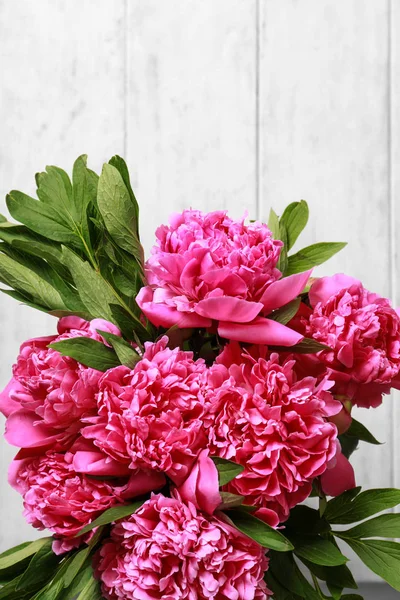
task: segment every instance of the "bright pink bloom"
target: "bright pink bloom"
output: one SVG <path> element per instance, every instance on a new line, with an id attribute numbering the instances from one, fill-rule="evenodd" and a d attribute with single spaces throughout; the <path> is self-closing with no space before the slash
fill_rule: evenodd
<path id="1" fill-rule="evenodd" d="M 280 521 L 287 519 L 290 508 L 307 498 L 311 491 L 312 481 L 326 470 L 328 463 L 336 454 L 337 428 L 326 419 L 341 410 L 341 403 L 333 399 L 328 390 L 332 384 L 325 379 L 319 384 L 312 376 L 297 380 L 294 369 L 295 360 L 286 360 L 279 365 L 278 354 L 272 354 L 270 358 L 254 358 L 244 352 L 236 364 L 230 361 L 240 352 L 228 346 L 218 363 L 210 369 L 209 379 L 211 406 L 209 413 L 210 425 L 210 453 L 237 462 L 246 468 L 228 486 L 228 491 L 245 496 L 247 503 L 276 511 Z M 260 513 L 261 518 L 269 516 Z"/>
<path id="2" fill-rule="evenodd" d="M 96 331 L 98 329 L 120 335 L 119 330 L 113 325 L 101 319 L 96 319 L 89 322 L 77 317 L 67 317 L 60 319 L 58 325 L 59 335 L 33 339 L 22 344 L 17 361 L 13 368 L 13 378 L 0 396 L 0 409 L 7 418 L 6 439 L 11 444 L 25 448 L 46 447 L 59 443 L 63 445 L 79 431 L 81 418 L 90 414 L 96 407 L 95 397 L 101 372 L 81 365 L 72 358 L 64 357 L 57 351 L 47 347 L 51 343 L 75 337 L 89 337 L 100 341 L 104 341 Z"/>
<path id="3" fill-rule="evenodd" d="M 350 489 L 356 487 L 355 475 L 354 470 L 348 459 L 342 454 L 340 449 L 336 456 L 328 466 L 328 469 L 321 475 L 321 486 L 322 490 L 326 495 L 333 496 L 338 496 Z"/>
<path id="4" fill-rule="evenodd" d="M 112 480 L 103 481 L 75 473 L 72 464 L 72 456 L 48 451 L 46 455 L 36 458 L 12 462 L 9 473 L 9 482 L 23 497 L 25 511 L 24 514 L 28 522 L 38 529 L 48 529 L 65 544 L 56 544 L 56 548 L 66 550 L 68 544 L 76 545 L 88 539 L 88 535 L 77 541 L 72 539 L 83 527 L 91 522 L 104 511 L 117 504 L 124 504 L 128 498 L 144 494 L 160 486 L 158 474 L 137 472 L 132 472 L 130 478 L 122 485 L 112 484 Z M 134 483 L 137 476 L 141 482 L 139 487 Z"/>
<path id="5" fill-rule="evenodd" d="M 143 357 L 132 370 L 123 366 L 112 369 L 105 373 L 99 382 L 98 405 L 98 416 L 87 419 L 88 425 L 81 431 L 84 437 L 91 440 L 104 453 L 116 461 L 128 465 L 132 468 L 149 468 L 164 472 L 178 484 L 182 483 L 199 453 L 207 444 L 203 423 L 205 407 L 204 398 L 206 365 L 203 360 L 193 361 L 193 354 L 176 348 L 172 350 L 166 347 L 169 339 L 165 337 L 156 343 L 146 343 Z"/>
<path id="6" fill-rule="evenodd" d="M 213 514 L 218 507 L 222 502 L 221 496 L 219 492 L 219 478 L 217 469 L 209 454 L 209 450 L 203 450 L 194 464 L 190 473 L 186 480 L 178 489 L 179 495 L 186 504 L 192 503 L 200 510 L 208 514 Z"/>
<path id="7" fill-rule="evenodd" d="M 397 385 L 394 380 L 400 375 L 400 317 L 390 304 L 389 300 L 367 291 L 359 281 L 345 275 L 338 274 L 332 277 L 325 277 L 316 281 L 311 288 L 309 296 L 313 311 L 307 319 L 303 319 L 303 330 L 305 334 L 333 348 L 318 353 L 318 359 L 333 371 L 332 377 L 336 382 L 335 392 L 348 397 L 357 405 L 367 407 L 380 405 L 383 393 L 388 393 L 392 384 Z"/>
<path id="8" fill-rule="evenodd" d="M 268 564 L 264 549 L 230 525 L 214 517 L 205 516 L 192 505 L 184 505 L 178 497 L 168 498 L 161 495 L 155 495 L 127 520 L 120 522 L 113 527 L 110 540 L 100 548 L 97 564 L 97 575 L 102 583 L 102 593 L 108 600 L 135 600 L 140 598 L 152 600 L 265 600 L 270 594 L 263 580 Z"/>
<path id="9" fill-rule="evenodd" d="M 302 335 L 275 321 L 264 318 L 268 314 L 292 300 L 302 291 L 311 272 L 294 275 L 281 280 L 282 274 L 277 268 L 282 242 L 273 239 L 268 226 L 258 223 L 244 225 L 244 220 L 234 221 L 223 211 L 208 213 L 192 210 L 187 210 L 171 218 L 169 227 L 161 226 L 157 231 L 158 245 L 153 248 L 153 255 L 147 262 L 147 275 L 149 286 L 142 288 L 137 298 L 140 308 L 153 324 L 168 328 L 177 324 L 180 328 L 201 327 L 210 327 L 214 321 L 218 321 L 218 332 L 223 337 L 244 342 L 292 346 L 302 339 Z"/>

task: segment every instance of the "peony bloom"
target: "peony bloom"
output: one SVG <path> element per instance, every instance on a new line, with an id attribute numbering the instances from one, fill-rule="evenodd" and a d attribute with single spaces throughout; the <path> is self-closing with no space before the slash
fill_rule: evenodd
<path id="1" fill-rule="evenodd" d="M 288 518 L 290 509 L 310 495 L 313 480 L 325 471 L 329 462 L 336 454 L 337 428 L 326 419 L 339 412 L 342 406 L 328 391 L 332 383 L 325 379 L 319 383 L 312 377 L 297 378 L 294 370 L 295 360 L 286 359 L 281 365 L 277 354 L 272 354 L 269 359 L 261 357 L 257 359 L 245 353 L 240 356 L 240 350 L 232 344 L 227 347 L 216 365 L 210 369 L 209 384 L 212 404 L 209 411 L 210 427 L 210 453 L 242 464 L 246 468 L 228 486 L 228 491 L 245 496 L 246 503 L 261 507 L 258 516 L 273 525 Z"/>
<path id="2" fill-rule="evenodd" d="M 282 279 L 282 274 L 277 268 L 282 242 L 273 239 L 270 229 L 264 224 L 254 223 L 245 226 L 244 221 L 234 221 L 223 211 L 208 213 L 192 210 L 187 210 L 171 218 L 169 227 L 161 226 L 157 231 L 158 245 L 153 248 L 153 255 L 147 262 L 147 277 L 149 285 L 141 290 L 136 300 L 143 312 L 154 325 L 168 328 L 175 325 L 181 328 L 210 327 L 214 321 L 218 321 L 218 332 L 222 337 L 243 342 L 292 346 L 302 339 L 301 335 L 276 321 L 265 318 L 268 314 L 292 300 L 302 291 L 311 272 L 298 274 Z"/>
<path id="3" fill-rule="evenodd" d="M 0 397 L 0 410 L 8 418 L 6 428 L 6 438 L 9 443 L 24 448 L 48 447 L 57 443 L 65 444 L 66 440 L 71 440 L 80 428 L 80 419 L 90 414 L 96 407 L 95 394 L 98 388 L 98 381 L 102 373 L 96 370 L 85 367 L 70 357 L 64 357 L 57 351 L 47 347 L 51 343 L 74 337 L 90 337 L 102 342 L 101 336 L 95 331 L 99 329 L 120 335 L 119 330 L 112 324 L 99 318 L 89 322 L 77 317 L 64 317 L 58 323 L 59 336 L 54 336 L 32 339 L 22 344 L 17 361 L 13 368 L 13 378 Z"/>
<path id="4" fill-rule="evenodd" d="M 322 490 L 326 495 L 333 496 L 338 496 L 346 491 L 356 487 L 355 475 L 354 470 L 350 462 L 344 455 L 341 450 L 339 441 L 337 441 L 338 447 L 338 452 L 328 466 L 327 470 L 321 475 L 321 486 Z"/>
<path id="5" fill-rule="evenodd" d="M 168 338 L 164 337 L 156 343 L 146 343 L 143 357 L 132 370 L 123 366 L 111 369 L 103 375 L 99 382 L 99 392 L 97 396 L 98 416 L 87 418 L 88 425 L 81 431 L 84 437 L 91 440 L 98 449 L 116 461 L 128 465 L 132 468 L 149 468 L 166 473 L 178 484 L 184 480 L 201 449 L 206 447 L 207 441 L 203 423 L 205 407 L 204 396 L 206 367 L 203 360 L 193 361 L 193 354 L 176 348 L 172 350 L 167 347 Z"/>
<path id="6" fill-rule="evenodd" d="M 316 281 L 311 288 L 309 295 L 312 311 L 307 318 L 302 318 L 302 326 L 305 334 L 333 348 L 318 353 L 318 359 L 333 372 L 331 378 L 336 381 L 335 392 L 349 398 L 357 405 L 367 407 L 376 407 L 382 402 L 382 394 L 389 392 L 391 385 L 398 386 L 397 380 L 400 370 L 400 316 L 391 306 L 389 300 L 367 291 L 359 281 L 345 275 L 339 274 L 332 277 L 325 277 Z"/>
<path id="7" fill-rule="evenodd" d="M 184 505 L 179 497 L 167 498 L 161 495 L 155 495 L 127 520 L 120 522 L 113 527 L 110 540 L 103 545 L 99 552 L 97 563 L 97 575 L 101 581 L 103 595 L 110 600 L 133 600 L 139 598 L 157 600 L 224 600 L 228 599 L 243 600 L 265 600 L 270 593 L 262 579 L 269 564 L 263 548 L 227 523 L 214 517 L 206 517 L 191 504 Z"/>
<path id="8" fill-rule="evenodd" d="M 103 481 L 75 472 L 72 465 L 72 456 L 48 451 L 44 456 L 12 462 L 9 473 L 9 483 L 23 496 L 25 520 L 39 530 L 48 529 L 57 537 L 55 548 L 64 551 L 76 546 L 90 538 L 90 533 L 83 538 L 73 539 L 79 531 L 106 510 L 115 505 L 125 503 L 127 499 L 144 494 L 161 486 L 158 474 L 144 473 L 139 471 L 131 473 L 130 479 L 123 482 L 116 480 Z M 139 487 L 135 482 L 139 479 Z"/>

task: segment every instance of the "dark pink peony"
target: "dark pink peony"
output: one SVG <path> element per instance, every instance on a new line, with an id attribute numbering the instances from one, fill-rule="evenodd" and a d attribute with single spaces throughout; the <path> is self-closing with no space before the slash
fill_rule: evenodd
<path id="1" fill-rule="evenodd" d="M 337 428 L 326 419 L 339 412 L 342 406 L 328 391 L 332 383 L 325 379 L 319 383 L 312 377 L 297 379 L 294 369 L 295 361 L 287 359 L 280 365 L 278 354 L 272 354 L 269 359 L 261 357 L 257 359 L 245 353 L 241 354 L 238 347 L 232 344 L 226 348 L 217 365 L 210 369 L 209 384 L 212 404 L 209 412 L 210 426 L 210 453 L 237 462 L 245 467 L 244 471 L 228 485 L 228 491 L 245 496 L 246 503 L 255 505 L 263 509 L 258 515 L 273 525 L 286 519 L 291 508 L 310 495 L 313 480 L 325 471 L 329 462 L 336 454 Z"/>
<path id="2" fill-rule="evenodd" d="M 0 410 L 7 417 L 6 438 L 9 443 L 24 448 L 48 447 L 58 443 L 62 445 L 71 440 L 80 428 L 80 419 L 92 413 L 96 408 L 96 401 L 95 397 L 101 372 L 81 365 L 72 358 L 64 357 L 57 351 L 47 347 L 51 343 L 74 337 L 90 337 L 99 341 L 103 341 L 96 328 L 116 334 L 120 334 L 119 330 L 112 324 L 99 318 L 89 322 L 77 317 L 64 317 L 58 323 L 59 336 L 54 336 L 32 339 L 22 344 L 17 361 L 13 368 L 13 378 L 0 397 Z"/>
<path id="3" fill-rule="evenodd" d="M 400 318 L 388 300 L 366 290 L 359 281 L 345 275 L 339 274 L 332 277 L 325 277 L 317 280 L 310 289 L 309 297 L 313 311 L 302 323 L 304 333 L 320 342 L 329 346 L 333 349 L 318 353 L 318 359 L 333 372 L 331 377 L 336 381 L 335 392 L 348 397 L 357 405 L 366 407 L 377 406 L 382 402 L 382 394 L 389 392 L 391 385 L 398 387 L 397 379 L 400 371 Z"/>
<path id="4" fill-rule="evenodd" d="M 205 407 L 204 397 L 206 365 L 203 360 L 193 361 L 193 354 L 176 348 L 172 350 L 167 347 L 168 338 L 164 337 L 156 343 L 146 343 L 143 357 L 132 370 L 123 366 L 108 370 L 99 381 L 99 392 L 97 396 L 98 416 L 87 419 L 88 425 L 81 431 L 84 437 L 91 440 L 97 448 L 117 462 L 126 464 L 133 468 L 149 468 L 164 472 L 178 484 L 184 480 L 201 449 L 205 448 L 207 443 L 203 422 Z"/>
<path id="5" fill-rule="evenodd" d="M 136 301 L 144 313 L 155 326 L 170 327 L 177 324 L 179 328 L 210 327 L 214 321 L 218 321 L 218 332 L 222 337 L 243 342 L 273 344 L 292 346 L 302 339 L 301 335 L 276 321 L 264 318 L 271 312 L 292 300 L 302 291 L 309 276 L 310 272 L 295 275 L 281 279 L 282 274 L 277 268 L 282 242 L 273 239 L 268 226 L 258 223 L 244 225 L 244 220 L 234 221 L 223 211 L 208 213 L 191 210 L 172 216 L 169 227 L 161 226 L 157 231 L 158 245 L 153 248 L 153 255 L 147 262 L 147 277 L 149 285 L 141 289 Z"/>
<path id="6" fill-rule="evenodd" d="M 204 516 L 192 504 L 186 505 L 178 497 L 168 498 L 161 495 L 155 495 L 127 520 L 120 522 L 113 527 L 110 540 L 103 545 L 99 553 L 97 565 L 97 575 L 102 583 L 102 592 L 108 600 L 134 600 L 138 599 L 159 600 L 265 600 L 270 594 L 262 578 L 269 564 L 264 549 L 227 523 L 215 517 Z"/>
<path id="7" fill-rule="evenodd" d="M 130 478 L 121 482 L 117 480 L 103 481 L 75 472 L 72 463 L 72 455 L 52 452 L 48 452 L 43 456 L 14 462 L 10 465 L 9 482 L 23 497 L 25 511 L 24 514 L 28 522 L 38 529 L 48 529 L 57 536 L 56 549 L 65 551 L 87 539 L 89 534 L 83 539 L 73 539 L 82 528 L 91 522 L 105 510 L 115 505 L 125 503 L 127 499 L 144 494 L 160 487 L 159 474 L 132 472 Z"/>

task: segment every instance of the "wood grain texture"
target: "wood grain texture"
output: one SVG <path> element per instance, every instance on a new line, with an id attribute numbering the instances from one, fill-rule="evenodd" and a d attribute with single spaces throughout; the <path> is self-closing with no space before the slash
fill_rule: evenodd
<path id="1" fill-rule="evenodd" d="M 255 167 L 256 11 L 255 0 L 215 0 L 172 2 L 129 0 L 128 5 L 127 65 L 128 78 L 127 153 L 141 207 L 143 240 L 146 251 L 154 242 L 154 231 L 159 224 L 167 222 L 169 214 L 189 207 L 210 210 L 229 208 L 231 214 L 239 216 L 247 209 L 250 215 L 255 216 Z"/>
<path id="2" fill-rule="evenodd" d="M 35 195 L 34 174 L 50 163 L 71 170 L 73 160 L 80 154 L 88 152 L 90 164 L 99 169 L 102 162 L 117 152 L 123 153 L 124 135 L 124 8 L 122 0 L 100 3 L 93 0 L 39 0 L 35 2 L 0 0 L 0 113 L 1 131 L 0 154 L 0 195 L 2 199 L 10 189 L 19 189 Z M 55 319 L 17 303 L 1 294 L 0 301 L 1 354 L 0 371 L 1 389 L 11 376 L 11 366 L 16 357 L 20 343 L 28 338 L 54 333 L 56 325 Z M 2 442 L 0 469 L 2 488 L 0 499 L 0 511 L 7 519 L 0 532 L 0 548 L 4 548 L 35 536 L 35 531 L 25 523 L 22 514 L 22 503 L 18 495 L 5 484 L 7 468 L 16 450 Z"/>
<path id="3" fill-rule="evenodd" d="M 388 109 L 389 105 L 388 37 L 389 7 L 386 1 L 366 0 L 333 1 L 260 0 L 260 93 L 259 97 L 260 145 L 260 201 L 263 217 L 271 204 L 279 212 L 287 203 L 304 198 L 310 203 L 311 221 L 300 245 L 322 241 L 349 241 L 347 248 L 315 272 L 320 274 L 347 273 L 361 279 L 368 288 L 388 296 L 391 291 L 391 247 L 389 217 L 390 213 L 389 133 Z M 387 445 L 379 447 L 363 446 L 353 457 L 358 484 L 368 487 L 391 486 L 393 482 L 393 434 L 392 430 L 393 400 L 387 397 L 381 408 L 375 411 L 361 410 L 354 413 Z M 361 573 L 368 578 L 372 576 L 362 568 Z"/>
<path id="4" fill-rule="evenodd" d="M 396 306 L 400 306 L 400 187 L 400 83 L 400 4 L 395 1 L 390 1 L 390 34 L 389 38 L 390 46 L 390 62 L 389 66 L 390 76 L 390 153 L 389 160 L 391 185 L 390 190 L 389 220 L 391 228 L 391 275 L 392 293 Z M 393 395 L 393 413 L 392 428 L 393 444 L 392 448 L 393 454 L 392 464 L 393 470 L 393 486 L 400 488 L 400 392 L 396 391 Z"/>

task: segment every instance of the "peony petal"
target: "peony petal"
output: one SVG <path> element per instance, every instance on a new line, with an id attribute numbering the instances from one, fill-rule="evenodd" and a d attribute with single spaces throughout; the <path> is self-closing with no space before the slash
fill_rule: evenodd
<path id="1" fill-rule="evenodd" d="M 11 414 L 6 423 L 6 427 L 5 438 L 9 444 L 23 448 L 29 448 L 43 446 L 49 446 L 59 439 L 59 434 L 55 434 L 53 429 L 48 428 L 44 423 L 36 423 L 37 419 L 37 415 L 30 411 L 19 410 Z"/>
<path id="2" fill-rule="evenodd" d="M 195 306 L 196 313 L 204 317 L 214 320 L 233 321 L 237 323 L 247 323 L 255 319 L 263 307 L 262 303 L 250 302 L 236 297 L 224 296 L 222 297 L 213 297 L 202 300 Z"/>
<path id="3" fill-rule="evenodd" d="M 153 302 L 155 292 L 148 286 L 142 288 L 136 298 L 137 303 L 146 317 L 157 327 L 161 326 L 167 328 L 176 325 L 181 328 L 202 327 L 211 327 L 211 320 L 200 316 L 195 313 L 183 312 L 178 311 L 174 306 L 169 306 L 162 302 Z"/>
<path id="4" fill-rule="evenodd" d="M 141 496 L 160 489 L 166 484 L 166 479 L 164 474 L 160 472 L 144 470 L 139 470 L 135 472 L 130 471 L 132 474 L 127 484 L 120 489 L 121 495 L 122 496 L 127 499 Z"/>
<path id="5" fill-rule="evenodd" d="M 101 451 L 80 451 L 75 452 L 73 459 L 73 466 L 75 471 L 95 476 L 124 476 L 129 475 L 131 471 L 127 465 L 116 461 L 106 456 Z"/>
<path id="6" fill-rule="evenodd" d="M 321 476 L 321 486 L 324 493 L 330 496 L 338 496 L 349 489 L 353 489 L 356 485 L 354 470 L 347 458 L 340 452 L 336 457 L 336 465 L 332 468 L 328 468 Z"/>
<path id="7" fill-rule="evenodd" d="M 333 276 L 320 278 L 315 281 L 311 287 L 309 294 L 310 303 L 314 307 L 321 301 L 324 305 L 329 299 L 329 298 L 342 290 L 350 288 L 354 284 L 361 286 L 361 282 L 358 280 L 344 274 L 337 274 Z"/>
<path id="8" fill-rule="evenodd" d="M 0 411 L 5 417 L 9 417 L 11 413 L 21 409 L 21 404 L 13 398 L 13 394 L 18 391 L 26 393 L 24 389 L 18 381 L 12 378 L 0 395 Z"/>
<path id="9" fill-rule="evenodd" d="M 269 285 L 260 300 L 264 307 L 264 313 L 269 314 L 274 310 L 283 306 L 297 297 L 303 290 L 312 272 L 312 269 L 305 272 L 292 275 L 281 279 Z"/>
<path id="10" fill-rule="evenodd" d="M 275 321 L 261 317 L 257 317 L 252 323 L 243 324 L 221 321 L 218 326 L 218 332 L 220 336 L 233 341 L 238 341 L 248 343 L 274 345 L 289 347 L 298 343 L 305 337 L 293 330 Z"/>
<path id="11" fill-rule="evenodd" d="M 213 514 L 222 501 L 219 491 L 219 481 L 217 468 L 212 460 L 209 456 L 209 451 L 205 449 L 200 452 L 198 458 L 185 482 L 177 489 L 182 499 L 186 502 L 191 502 L 199 509 L 209 514 Z"/>

